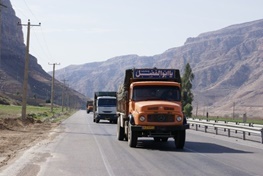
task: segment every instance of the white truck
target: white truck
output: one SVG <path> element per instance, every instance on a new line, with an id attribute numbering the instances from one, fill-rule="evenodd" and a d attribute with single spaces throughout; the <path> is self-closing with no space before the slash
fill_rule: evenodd
<path id="1" fill-rule="evenodd" d="M 94 93 L 93 110 L 93 122 L 99 123 L 101 119 L 102 120 L 107 120 L 111 123 L 117 123 L 117 119 L 116 106 L 117 105 L 116 98 L 116 92 L 103 92 L 99 91 L 101 92 L 96 92 Z"/>

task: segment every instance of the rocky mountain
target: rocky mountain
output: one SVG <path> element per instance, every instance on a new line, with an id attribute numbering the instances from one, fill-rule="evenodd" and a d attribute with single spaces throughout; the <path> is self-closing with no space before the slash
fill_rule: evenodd
<path id="1" fill-rule="evenodd" d="M 194 109 L 193 114 L 205 115 L 208 111 L 209 115 L 216 116 L 241 117 L 245 114 L 249 117 L 263 117 L 262 113 L 263 107 L 263 46 L 263 20 L 255 21 L 234 25 L 215 31 L 204 33 L 194 38 L 188 38 L 183 46 L 172 48 L 158 55 L 152 56 L 146 56 L 130 55 L 114 57 L 103 62 L 95 62 L 82 65 L 72 65 L 56 71 L 56 78 L 59 80 L 67 79 L 71 85 L 75 85 L 76 90 L 92 98 L 94 91 L 116 91 L 124 78 L 124 70 L 128 68 L 152 67 L 163 68 L 176 68 L 180 69 L 182 74 L 186 63 L 190 63 L 192 69 L 195 76 L 193 83 L 194 101 Z"/>
<path id="2" fill-rule="evenodd" d="M 1 7 L 1 41 L 0 45 L 1 51 L 0 56 L 0 91 L 1 95 L 5 95 L 16 99 L 21 102 L 21 96 L 23 92 L 22 88 L 23 86 L 25 62 L 25 57 L 26 47 L 24 41 L 22 30 L 22 26 L 17 24 L 21 21 L 16 15 L 9 0 L 2 0 L 0 3 L 7 7 Z M 36 99 L 40 102 L 50 99 L 51 83 L 52 77 L 42 69 L 42 68 L 37 62 L 37 58 L 31 55 L 30 56 L 28 76 L 28 103 L 37 102 Z M 86 97 L 73 89 L 65 88 L 64 84 L 56 80 L 54 87 L 54 102 L 57 104 L 61 104 L 62 100 L 62 92 L 67 93 L 67 97 L 71 97 L 72 103 L 79 106 L 85 106 Z M 29 101 L 33 99 L 33 101 Z"/>

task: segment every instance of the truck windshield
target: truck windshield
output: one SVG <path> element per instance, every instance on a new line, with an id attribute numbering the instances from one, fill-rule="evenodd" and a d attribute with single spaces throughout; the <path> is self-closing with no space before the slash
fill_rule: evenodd
<path id="1" fill-rule="evenodd" d="M 132 97 L 134 101 L 138 101 L 153 100 L 158 100 L 175 101 L 181 101 L 181 98 L 180 91 L 179 87 L 173 86 L 135 86 L 133 92 L 133 97 Z"/>
<path id="2" fill-rule="evenodd" d="M 98 106 L 110 106 L 113 107 L 111 106 L 116 106 L 116 99 L 99 99 L 98 102 Z"/>

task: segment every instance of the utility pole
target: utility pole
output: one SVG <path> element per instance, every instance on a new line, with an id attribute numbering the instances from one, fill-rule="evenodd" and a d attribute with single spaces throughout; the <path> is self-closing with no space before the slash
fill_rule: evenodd
<path id="1" fill-rule="evenodd" d="M 3 7 L 7 8 L 8 7 L 2 4 L 2 0 L 0 0 L 0 69 L 2 65 L 1 61 L 2 62 L 1 58 L 2 59 L 1 57 L 2 53 L 1 54 L 2 46 L 2 7 Z"/>
<path id="2" fill-rule="evenodd" d="M 196 113 L 196 118 L 198 114 L 198 103 L 197 101 Z"/>
<path id="3" fill-rule="evenodd" d="M 67 94 L 66 99 L 67 103 L 66 108 L 67 111 L 71 109 L 69 108 L 70 106 L 70 92 L 68 91 L 70 87 L 69 83 L 67 86 L 67 92 L 66 96 Z"/>
<path id="4" fill-rule="evenodd" d="M 51 111 L 53 114 L 53 110 L 54 98 L 54 86 L 55 72 L 55 65 L 61 65 L 58 63 L 54 63 L 50 64 L 49 62 L 49 65 L 53 65 L 53 74 L 52 79 L 51 94 Z"/>
<path id="5" fill-rule="evenodd" d="M 65 90 L 65 82 L 69 80 L 65 80 L 65 78 L 63 81 L 64 85 L 63 83 L 62 94 L 62 113 L 64 109 L 64 104 Z"/>
<path id="6" fill-rule="evenodd" d="M 235 102 L 233 102 L 233 120 L 235 117 Z"/>
<path id="7" fill-rule="evenodd" d="M 23 89 L 22 106 L 22 119 L 26 119 L 26 112 L 27 96 L 27 92 L 28 76 L 29 59 L 29 49 L 30 33 L 30 27 L 33 26 L 40 26 L 41 24 L 40 22 L 38 25 L 34 25 L 30 24 L 30 20 L 28 20 L 28 24 L 22 24 L 19 22 L 18 21 L 18 25 L 25 26 L 27 26 L 27 42 L 25 58 L 25 65 L 24 74 Z"/>

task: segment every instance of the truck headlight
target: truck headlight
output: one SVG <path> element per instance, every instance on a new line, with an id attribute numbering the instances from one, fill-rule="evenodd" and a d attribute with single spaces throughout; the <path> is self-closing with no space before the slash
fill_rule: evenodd
<path id="1" fill-rule="evenodd" d="M 142 122 L 145 121 L 146 118 L 144 116 L 140 116 L 139 120 Z"/>
<path id="2" fill-rule="evenodd" d="M 177 116 L 176 120 L 179 122 L 183 119 L 182 118 L 181 116 Z"/>

